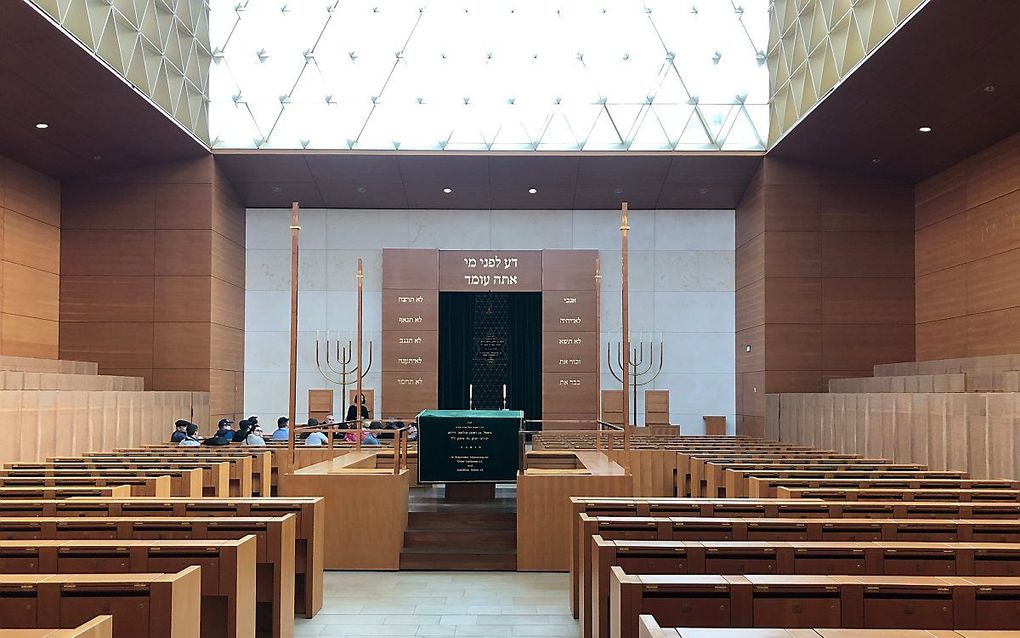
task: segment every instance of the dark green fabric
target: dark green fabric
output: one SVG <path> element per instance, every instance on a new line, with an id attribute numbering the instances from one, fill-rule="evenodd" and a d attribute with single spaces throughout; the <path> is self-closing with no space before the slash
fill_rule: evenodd
<path id="1" fill-rule="evenodd" d="M 468 387 L 470 383 L 472 348 L 473 293 L 462 293 L 440 292 L 439 297 L 439 364 L 438 409 L 468 409 Z"/>

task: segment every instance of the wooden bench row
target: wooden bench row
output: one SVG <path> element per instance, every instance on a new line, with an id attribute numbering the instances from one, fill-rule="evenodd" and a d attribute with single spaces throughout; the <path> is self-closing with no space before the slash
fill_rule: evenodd
<path id="1" fill-rule="evenodd" d="M 0 638 L 113 638 L 113 617 L 109 615 L 100 615 L 73 628 L 65 629 L 6 629 L 0 628 Z"/>
<path id="2" fill-rule="evenodd" d="M 692 516 L 593 516 L 582 512 L 577 517 L 576 533 L 573 537 L 570 566 L 571 609 L 578 618 L 580 600 L 585 594 L 583 582 L 591 570 L 591 538 L 596 535 L 608 540 L 689 541 L 794 541 L 838 542 L 861 541 L 946 542 L 984 542 L 1007 543 L 1020 542 L 1020 517 L 979 519 L 881 518 L 785 518 L 774 516 L 733 518 Z"/>
<path id="3" fill-rule="evenodd" d="M 754 629 L 728 628 L 724 629 L 714 628 L 660 627 L 652 615 L 639 615 L 638 638 L 1017 638 L 1017 632 L 1012 631 L 950 630 L 897 630 L 893 632 L 888 630 L 860 629 L 806 628 L 798 629 L 764 628 Z"/>
<path id="4" fill-rule="evenodd" d="M 613 526 L 612 518 L 655 517 L 719 518 L 844 519 L 995 519 L 1020 520 L 1020 504 L 1010 503 L 884 501 L 880 502 L 860 501 L 827 501 L 802 499 L 700 499 L 678 498 L 592 497 L 571 497 L 570 561 L 571 607 L 576 610 L 580 569 L 591 556 L 584 553 L 588 536 L 597 532 L 584 529 L 581 514 L 598 518 L 606 528 Z M 626 521 L 621 524 L 627 527 L 632 522 Z M 4 504 L 0 500 L 0 514 Z"/>
<path id="5" fill-rule="evenodd" d="M 0 519 L 0 540 L 25 541 L 102 541 L 223 540 L 237 540 L 249 535 L 254 536 L 256 541 L 255 564 L 255 579 L 246 584 L 255 586 L 256 601 L 271 606 L 272 615 L 271 624 L 273 638 L 291 636 L 293 631 L 293 605 L 287 601 L 294 601 L 294 550 L 295 518 L 292 513 L 282 517 L 243 518 L 239 517 L 221 518 L 210 517 L 190 518 L 171 518 L 153 517 L 144 519 L 109 517 L 32 517 Z"/>
<path id="6" fill-rule="evenodd" d="M 23 629 L 73 627 L 103 614 L 113 616 L 113 638 L 191 638 L 200 635 L 201 611 L 201 567 L 192 566 L 175 573 L 103 574 L 0 574 L 0 618 L 7 629 Z"/>
<path id="7" fill-rule="evenodd" d="M 62 500 L 0 500 L 0 515 L 3 519 L 66 518 L 73 520 L 82 517 L 102 517 L 146 519 L 152 517 L 192 519 L 213 516 L 227 521 L 231 516 L 249 519 L 293 515 L 295 523 L 295 606 L 297 612 L 311 619 L 321 608 L 323 603 L 323 570 L 325 545 L 324 500 L 318 497 L 279 497 L 270 499 L 253 498 L 247 499 L 198 499 L 176 498 L 163 499 L 81 498 Z"/>
<path id="8" fill-rule="evenodd" d="M 609 595 L 609 575 L 611 566 L 619 566 L 629 574 L 707 574 L 734 575 L 751 574 L 948 576 L 1016 576 L 1020 571 L 1020 544 L 972 543 L 802 542 L 659 541 L 607 540 L 597 535 L 592 538 L 592 561 L 589 580 L 584 582 L 579 613 L 582 620 L 582 637 L 608 637 L 610 600 Z"/>
<path id="9" fill-rule="evenodd" d="M 236 540 L 115 540 L 58 540 L 0 541 L 0 574 L 137 574 L 181 571 L 195 565 L 201 566 L 201 636 L 208 638 L 224 635 L 229 637 L 254 636 L 256 631 L 256 594 L 252 585 L 256 579 L 256 537 L 251 534 Z M 280 630 L 274 631 L 268 619 L 264 619 L 259 628 L 264 635 L 281 635 Z"/>
<path id="10" fill-rule="evenodd" d="M 893 629 L 1007 629 L 1016 626 L 1020 608 L 1020 582 L 1013 578 L 983 577 L 824 576 L 784 575 L 635 575 L 613 566 L 610 571 L 610 595 L 612 600 L 609 634 L 610 638 L 635 638 L 638 634 L 638 616 L 648 613 L 663 625 L 700 627 L 871 628 L 887 630 L 889 636 L 895 636 Z"/>

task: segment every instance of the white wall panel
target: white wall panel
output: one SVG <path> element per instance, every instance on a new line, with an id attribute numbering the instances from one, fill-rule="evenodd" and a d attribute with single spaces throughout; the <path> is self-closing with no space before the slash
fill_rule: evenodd
<path id="1" fill-rule="evenodd" d="M 618 339 L 620 298 L 619 212 L 608 211 L 302 210 L 298 418 L 305 419 L 307 389 L 328 387 L 315 368 L 315 334 L 329 329 L 344 336 L 355 329 L 356 258 L 364 260 L 364 330 L 378 341 L 381 324 L 382 247 L 510 249 L 599 248 L 603 274 L 602 341 L 600 356 L 604 389 L 617 386 L 605 366 L 605 342 Z M 702 415 L 727 415 L 730 432 L 734 426 L 734 211 L 632 211 L 630 223 L 631 324 L 633 338 L 663 335 L 666 355 L 662 375 L 645 389 L 668 389 L 671 393 L 671 421 L 681 424 L 685 433 L 703 433 Z M 247 248 L 245 413 L 260 415 L 268 423 L 286 411 L 289 314 L 289 209 L 248 209 L 247 214 Z M 377 391 L 377 404 L 386 411 L 380 385 L 378 350 L 375 366 L 364 383 Z"/>

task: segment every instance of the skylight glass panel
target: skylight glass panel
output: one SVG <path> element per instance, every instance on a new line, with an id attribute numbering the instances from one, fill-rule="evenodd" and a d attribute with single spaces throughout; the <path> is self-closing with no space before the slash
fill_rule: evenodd
<path id="1" fill-rule="evenodd" d="M 588 0 L 491 0 L 484 2 L 437 0 L 210 0 L 210 35 L 214 54 L 210 78 L 210 126 L 213 145 L 218 148 L 285 148 L 398 150 L 579 150 L 583 151 L 762 150 L 768 131 L 768 71 L 762 53 L 768 34 L 768 0 L 662 0 L 595 2 Z"/>

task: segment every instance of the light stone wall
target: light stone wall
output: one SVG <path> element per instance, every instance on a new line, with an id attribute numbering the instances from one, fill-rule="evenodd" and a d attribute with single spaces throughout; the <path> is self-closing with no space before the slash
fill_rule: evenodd
<path id="1" fill-rule="evenodd" d="M 462 249 L 531 249 L 554 248 L 599 249 L 602 267 L 602 359 L 607 340 L 620 338 L 620 287 L 619 212 L 572 210 L 518 211 L 368 210 L 301 210 L 298 391 L 298 419 L 306 419 L 307 389 L 328 387 L 315 368 L 315 331 L 353 331 L 355 324 L 357 257 L 364 258 L 364 329 L 380 343 L 382 247 Z M 661 334 L 665 343 L 665 366 L 650 389 L 670 389 L 671 422 L 681 424 L 684 433 L 703 433 L 702 415 L 726 415 L 729 433 L 734 431 L 735 396 L 734 315 L 734 212 L 730 210 L 658 210 L 632 212 L 630 237 L 631 327 L 633 338 Z M 256 414 L 268 425 L 286 411 L 288 393 L 290 250 L 289 209 L 249 209 L 247 213 L 245 387 L 245 414 Z M 379 357 L 364 384 L 381 392 Z M 617 387 L 602 361 L 602 387 Z M 385 397 L 377 396 L 377 406 L 385 410 Z"/>

